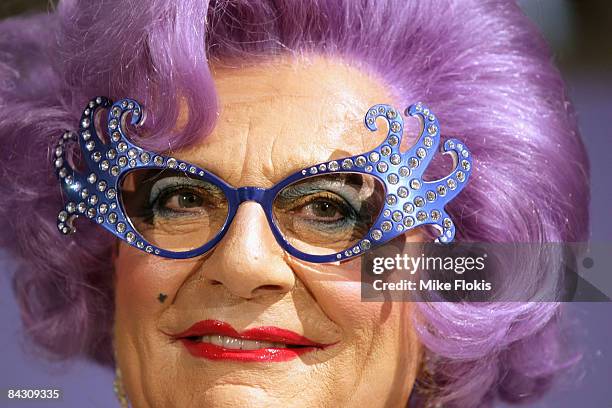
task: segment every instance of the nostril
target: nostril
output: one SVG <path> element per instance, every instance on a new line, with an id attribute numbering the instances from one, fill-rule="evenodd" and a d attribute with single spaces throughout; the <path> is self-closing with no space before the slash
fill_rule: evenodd
<path id="1" fill-rule="evenodd" d="M 255 290 L 260 291 L 272 291 L 276 292 L 284 290 L 282 289 L 284 288 L 280 285 L 266 284 L 268 285 L 262 285 L 256 288 L 258 289 Z"/>

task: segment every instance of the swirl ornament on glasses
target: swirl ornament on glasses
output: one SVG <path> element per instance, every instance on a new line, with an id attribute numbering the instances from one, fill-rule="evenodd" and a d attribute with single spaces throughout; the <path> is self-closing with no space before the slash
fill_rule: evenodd
<path id="1" fill-rule="evenodd" d="M 275 239 L 286 252 L 302 260 L 319 263 L 340 261 L 355 257 L 412 229 L 426 224 L 434 226 L 438 232 L 436 242 L 447 243 L 454 239 L 455 225 L 443 207 L 467 185 L 472 169 L 472 158 L 466 146 L 455 138 L 446 140 L 441 151 L 454 157 L 454 165 L 451 174 L 438 180 L 428 181 L 421 178 L 440 144 L 440 126 L 435 114 L 420 103 L 410 106 L 405 113 L 421 120 L 422 131 L 415 145 L 405 152 L 400 151 L 403 134 L 403 118 L 393 107 L 383 104 L 372 106 L 365 116 L 365 126 L 371 131 L 377 131 L 376 120 L 381 117 L 388 122 L 388 132 L 384 141 L 375 149 L 358 155 L 316 164 L 293 173 L 269 189 L 249 186 L 235 188 L 214 174 L 194 164 L 140 148 L 128 136 L 125 125 L 128 119 L 132 125 L 141 126 L 144 120 L 143 108 L 134 99 L 123 99 L 113 103 L 108 98 L 98 97 L 89 102 L 82 115 L 78 135 L 67 130 L 55 148 L 54 166 L 66 197 L 64 209 L 59 212 L 57 226 L 63 234 L 75 233 L 74 220 L 82 214 L 130 245 L 149 253 L 168 258 L 189 258 L 205 254 L 223 238 L 241 203 L 253 200 L 262 206 Z M 81 150 L 86 171 L 78 171 L 68 160 L 69 143 L 77 141 Z M 108 108 L 107 134 L 103 141 L 97 133 L 95 123 L 97 111 Z"/>

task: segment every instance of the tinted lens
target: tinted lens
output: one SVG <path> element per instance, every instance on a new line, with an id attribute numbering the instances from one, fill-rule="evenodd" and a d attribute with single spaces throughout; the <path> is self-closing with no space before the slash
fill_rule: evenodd
<path id="1" fill-rule="evenodd" d="M 357 173 L 337 173 L 315 176 L 301 180 L 282 189 L 275 198 L 273 205 L 273 215 L 280 230 L 292 246 L 305 253 L 313 255 L 328 255 L 350 248 L 364 238 L 376 220 L 384 205 L 385 190 L 380 180 L 374 176 Z"/>
<path id="2" fill-rule="evenodd" d="M 192 177 L 180 171 L 170 170 L 154 170 L 143 169 L 130 172 L 123 180 L 121 187 L 121 196 L 126 214 L 133 226 L 146 240 L 160 248 L 174 252 L 183 252 L 201 247 L 214 238 L 220 231 L 227 217 L 229 207 L 227 199 L 220 187 L 210 182 Z"/>

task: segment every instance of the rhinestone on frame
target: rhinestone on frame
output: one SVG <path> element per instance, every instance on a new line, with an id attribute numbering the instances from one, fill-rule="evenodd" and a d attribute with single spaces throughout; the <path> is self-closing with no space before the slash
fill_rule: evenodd
<path id="1" fill-rule="evenodd" d="M 431 190 L 430 190 L 426 192 L 426 197 L 429 202 L 434 201 L 436 198 L 436 193 Z"/>
<path id="2" fill-rule="evenodd" d="M 378 152 L 372 152 L 369 154 L 369 158 L 370 162 L 375 163 L 379 161 L 380 160 L 380 156 Z"/>
<path id="3" fill-rule="evenodd" d="M 390 158 L 390 162 L 395 165 L 396 165 L 400 164 L 401 160 L 401 157 L 397 154 L 392 154 Z"/>
<path id="4" fill-rule="evenodd" d="M 391 125 L 391 130 L 394 132 L 398 132 L 400 131 L 401 127 L 399 122 L 393 122 Z"/>
<path id="5" fill-rule="evenodd" d="M 74 202 L 70 202 L 66 204 L 66 209 L 68 213 L 74 213 L 76 210 L 76 204 Z"/>
<path id="6" fill-rule="evenodd" d="M 402 186 L 398 188 L 397 192 L 398 196 L 402 198 L 406 198 L 408 196 L 409 192 L 407 188 L 403 186 Z"/>
<path id="7" fill-rule="evenodd" d="M 393 220 L 397 222 L 401 221 L 403 215 L 401 211 L 394 211 L 392 217 Z"/>
<path id="8" fill-rule="evenodd" d="M 421 221 L 425 221 L 423 220 L 427 219 L 427 213 L 424 211 L 418 211 L 416 216 L 417 220 Z"/>
<path id="9" fill-rule="evenodd" d="M 118 166 L 112 166 L 110 170 L 110 174 L 113 176 L 118 176 L 118 175 L 120 171 Z"/>
<path id="10" fill-rule="evenodd" d="M 192 166 L 189 168 L 189 172 L 192 174 L 195 174 L 197 170 L 196 169 L 196 168 Z"/>
<path id="11" fill-rule="evenodd" d="M 383 216 L 385 217 L 389 217 L 391 213 L 392 212 L 388 209 L 385 209 L 383 212 Z"/>
<path id="12" fill-rule="evenodd" d="M 368 165 L 363 169 L 367 172 L 371 172 L 373 171 L 373 167 L 370 165 Z"/>
<path id="13" fill-rule="evenodd" d="M 62 168 L 61 170 L 60 168 L 59 174 L 60 178 L 63 178 L 67 176 L 67 170 L 66 168 Z"/>
<path id="14" fill-rule="evenodd" d="M 95 147 L 95 142 L 92 140 L 90 140 L 86 142 L 85 146 L 88 151 L 93 151 Z"/>
<path id="15" fill-rule="evenodd" d="M 465 179 L 465 175 L 462 171 L 458 171 L 456 174 L 457 180 L 461 182 L 463 182 Z"/>
<path id="16" fill-rule="evenodd" d="M 397 175 L 397 174 L 392 173 L 387 176 L 387 179 L 390 184 L 396 184 L 399 182 L 399 178 Z"/>
<path id="17" fill-rule="evenodd" d="M 138 241 L 136 246 L 141 249 L 144 248 L 144 243 L 142 241 Z"/>
<path id="18" fill-rule="evenodd" d="M 124 156 L 120 156 L 117 161 L 118 165 L 121 167 L 125 167 L 127 164 L 127 158 Z"/>
<path id="19" fill-rule="evenodd" d="M 136 238 L 134 233 L 130 231 L 126 235 L 126 239 L 128 243 L 133 243 L 135 241 L 135 237 Z"/>
<path id="20" fill-rule="evenodd" d="M 435 221 L 439 220 L 441 216 L 441 214 L 439 210 L 435 210 L 435 209 L 431 211 L 431 219 Z"/>
<path id="21" fill-rule="evenodd" d="M 466 171 L 469 171 L 470 169 L 470 165 L 469 161 L 465 160 L 464 159 L 461 163 L 462 168 Z"/>
<path id="22" fill-rule="evenodd" d="M 117 153 L 115 149 L 109 149 L 106 154 L 106 157 L 110 160 L 116 159 L 115 158 Z"/>
<path id="23" fill-rule="evenodd" d="M 410 169 L 408 167 L 402 166 L 399 170 L 399 175 L 403 177 L 406 177 L 410 175 Z"/>
<path id="24" fill-rule="evenodd" d="M 371 248 L 371 244 L 369 240 L 365 239 L 360 243 L 360 248 L 364 251 L 365 251 Z"/>
<path id="25" fill-rule="evenodd" d="M 425 199 L 424 201 L 423 197 L 417 196 L 416 198 L 415 196 L 414 202 L 415 206 L 419 207 L 423 207 L 425 203 Z"/>
<path id="26" fill-rule="evenodd" d="M 88 177 L 87 179 L 90 184 L 94 184 L 96 182 L 97 178 L 96 174 L 95 173 L 91 173 Z"/>
<path id="27" fill-rule="evenodd" d="M 177 167 L 177 162 L 175 158 L 169 158 L 166 163 L 167 167 L 171 168 L 173 169 Z"/>
<path id="28" fill-rule="evenodd" d="M 137 157 L 138 153 L 136 149 L 134 148 L 132 148 L 128 150 L 128 157 L 131 159 L 133 159 Z"/>
<path id="29" fill-rule="evenodd" d="M 396 146 L 399 142 L 399 138 L 397 136 L 393 135 L 391 135 L 388 140 L 388 143 L 392 146 Z"/>
<path id="30" fill-rule="evenodd" d="M 453 179 L 448 179 L 447 182 L 447 186 L 452 190 L 454 190 L 455 189 L 457 185 L 455 180 Z"/>
<path id="31" fill-rule="evenodd" d="M 143 164 L 147 164 L 150 160 L 150 154 L 146 152 L 144 152 L 140 155 L 140 159 Z"/>
<path id="32" fill-rule="evenodd" d="M 77 206 L 77 208 L 78 212 L 83 213 L 84 213 L 87 207 L 85 203 L 84 202 L 80 202 Z"/>
<path id="33" fill-rule="evenodd" d="M 411 203 L 405 203 L 403 206 L 403 210 L 407 213 L 409 214 L 413 212 L 414 210 L 414 205 Z"/>
<path id="34" fill-rule="evenodd" d="M 98 224 L 102 224 L 104 222 L 104 218 L 102 216 L 98 216 L 96 220 L 96 221 Z"/>
<path id="35" fill-rule="evenodd" d="M 187 164 L 183 162 L 181 162 L 178 167 L 179 167 L 180 170 L 185 171 L 187 168 Z"/>
<path id="36" fill-rule="evenodd" d="M 339 169 L 339 165 L 337 161 L 330 161 L 328 165 L 328 169 L 331 171 L 337 171 Z"/>
<path id="37" fill-rule="evenodd" d="M 109 123 L 108 125 L 111 130 L 113 130 L 117 129 L 118 125 L 118 121 L 116 119 L 112 119 Z"/>
<path id="38" fill-rule="evenodd" d="M 95 151 L 97 152 L 92 153 L 91 157 L 94 162 L 99 162 L 101 160 L 102 156 L 102 155 L 99 151 Z"/>
<path id="39" fill-rule="evenodd" d="M 318 169 L 317 168 L 313 166 L 314 167 L 311 167 L 309 171 L 311 175 L 312 174 L 313 175 L 318 173 Z"/>
<path id="40" fill-rule="evenodd" d="M 397 203 L 397 197 L 395 196 L 396 195 L 390 194 L 386 196 L 386 201 L 388 205 L 393 205 Z"/>
<path id="41" fill-rule="evenodd" d="M 124 142 L 120 142 L 117 146 L 117 150 L 122 153 L 126 151 L 127 149 L 127 144 Z"/>
<path id="42" fill-rule="evenodd" d="M 107 187 L 107 183 L 103 180 L 100 180 L 97 185 L 97 189 L 101 192 L 105 191 Z"/>
<path id="43" fill-rule="evenodd" d="M 388 166 L 387 163 L 383 162 L 379 162 L 376 167 L 379 172 L 384 173 L 388 170 Z"/>
<path id="44" fill-rule="evenodd" d="M 116 196 L 116 192 L 115 190 L 111 188 L 106 191 L 106 197 L 109 199 L 114 199 Z"/>
<path id="45" fill-rule="evenodd" d="M 445 218 L 443 221 L 443 226 L 446 228 L 451 228 L 452 226 L 452 222 L 450 218 Z"/>
<path id="46" fill-rule="evenodd" d="M 320 164 L 318 170 L 322 172 L 324 172 L 326 169 L 327 168 L 325 164 Z"/>
<path id="47" fill-rule="evenodd" d="M 62 167 L 63 163 L 63 159 L 61 158 L 59 158 L 55 160 L 55 164 L 54 162 L 56 168 L 58 168 Z"/>
<path id="48" fill-rule="evenodd" d="M 81 124 L 82 127 L 84 128 L 88 128 L 90 124 L 90 122 L 89 118 L 83 118 Z"/>
<path id="49" fill-rule="evenodd" d="M 64 222 L 66 221 L 68 217 L 68 213 L 65 211 L 63 210 L 59 212 L 58 216 L 58 220 L 62 222 Z"/>
<path id="50" fill-rule="evenodd" d="M 126 226 L 124 223 L 120 222 L 116 225 L 116 230 L 120 233 L 121 233 L 125 232 Z"/>
<path id="51" fill-rule="evenodd" d="M 408 216 L 404 218 L 403 221 L 404 226 L 405 226 L 409 228 L 413 226 L 414 224 L 414 218 L 410 216 Z"/>
<path id="52" fill-rule="evenodd" d="M 437 126 L 434 124 L 430 124 L 427 129 L 429 134 L 432 135 L 436 134 L 437 130 L 438 130 Z"/>
<path id="53" fill-rule="evenodd" d="M 437 191 L 440 196 L 445 196 L 446 194 L 446 187 L 443 185 L 438 185 L 437 187 Z"/>
<path id="54" fill-rule="evenodd" d="M 390 109 L 387 113 L 387 118 L 391 119 L 395 119 L 397 115 L 396 111 L 392 109 Z"/>
<path id="55" fill-rule="evenodd" d="M 95 217 L 96 215 L 96 209 L 94 208 L 89 208 L 87 211 L 87 217 L 90 218 L 90 219 Z"/>
<path id="56" fill-rule="evenodd" d="M 419 160 L 417 158 L 413 157 L 412 156 L 409 160 L 409 164 L 410 168 L 414 169 L 414 168 L 418 167 L 419 163 Z"/>
<path id="57" fill-rule="evenodd" d="M 360 156 L 355 159 L 355 165 L 359 167 L 363 167 L 366 163 L 367 161 L 365 157 L 364 156 Z"/>
<path id="58" fill-rule="evenodd" d="M 423 144 L 428 148 L 430 148 L 433 144 L 433 139 L 431 137 L 427 136 L 426 136 L 423 141 Z"/>
<path id="59" fill-rule="evenodd" d="M 95 195 L 93 195 L 89 197 L 88 201 L 90 205 L 96 205 L 98 201 L 98 197 Z"/>
<path id="60" fill-rule="evenodd" d="M 389 221 L 384 221 L 381 225 L 381 230 L 385 232 L 386 232 L 390 231 L 392 227 L 392 223 Z"/>
<path id="61" fill-rule="evenodd" d="M 99 213 L 103 215 L 107 213 L 109 206 L 108 208 L 108 204 L 104 203 L 101 203 L 99 207 Z"/>
<path id="62" fill-rule="evenodd" d="M 145 251 L 148 253 L 152 253 L 153 251 L 153 247 L 149 245 L 149 247 L 148 245 L 145 249 Z"/>
<path id="63" fill-rule="evenodd" d="M 108 222 L 112 224 L 114 224 L 117 220 L 117 214 L 113 212 L 111 212 L 108 216 Z"/>
<path id="64" fill-rule="evenodd" d="M 384 156 L 389 156 L 391 154 L 391 150 L 390 146 L 386 145 L 381 148 L 381 154 Z"/>
<path id="65" fill-rule="evenodd" d="M 121 139 L 120 133 L 117 131 L 116 131 L 112 133 L 111 137 L 112 141 L 117 142 Z"/>
<path id="66" fill-rule="evenodd" d="M 420 189 L 421 185 L 420 181 L 417 179 L 412 179 L 410 182 L 410 186 L 413 190 L 417 190 Z"/>
<path id="67" fill-rule="evenodd" d="M 342 161 L 342 168 L 345 169 L 349 169 L 353 167 L 353 163 L 352 159 L 348 158 Z"/>
<path id="68" fill-rule="evenodd" d="M 423 158 L 426 156 L 426 152 L 424 148 L 418 148 L 416 152 L 417 156 L 422 159 Z"/>
<path id="69" fill-rule="evenodd" d="M 82 199 L 86 199 L 88 197 L 89 193 L 87 189 L 83 189 L 80 194 Z"/>
<path id="70" fill-rule="evenodd" d="M 84 141 L 88 141 L 91 137 L 91 134 L 89 130 L 86 130 L 81 133 L 81 134 Z"/>
<path id="71" fill-rule="evenodd" d="M 107 171 L 108 170 L 110 165 L 108 161 L 106 159 L 99 164 L 99 168 L 103 171 Z"/>
<path id="72" fill-rule="evenodd" d="M 378 229 L 374 229 L 370 234 L 372 239 L 376 241 L 380 240 L 382 237 L 382 231 Z"/>

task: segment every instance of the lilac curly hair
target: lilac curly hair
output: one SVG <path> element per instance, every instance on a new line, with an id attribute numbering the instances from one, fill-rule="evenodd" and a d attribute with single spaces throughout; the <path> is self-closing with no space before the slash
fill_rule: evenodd
<path id="1" fill-rule="evenodd" d="M 471 185 L 447 208 L 457 223 L 458 239 L 494 242 L 577 242 L 588 237 L 589 169 L 574 114 L 559 73 L 551 63 L 549 50 L 536 29 L 513 1 L 456 1 L 242 0 L 152 0 L 135 5 L 117 0 L 91 1 L 66 0 L 52 13 L 8 20 L 0 23 L 0 174 L 0 241 L 21 263 L 12 280 L 28 338 L 58 359 L 82 355 L 106 365 L 112 365 L 111 332 L 113 317 L 112 237 L 84 221 L 75 237 L 63 238 L 57 233 L 56 218 L 61 194 L 51 166 L 51 148 L 64 130 L 73 128 L 85 103 L 94 95 L 135 98 L 148 106 L 147 135 L 138 142 L 144 147 L 159 151 L 187 146 L 212 130 L 216 116 L 216 97 L 208 65 L 210 61 L 239 60 L 247 62 L 282 54 L 308 52 L 339 56 L 388 80 L 404 106 L 421 99 L 434 109 L 444 126 L 442 137 L 451 136 L 467 141 L 475 159 Z M 541 395 L 558 372 L 570 362 L 559 338 L 561 306 L 557 303 L 515 303 L 487 305 L 448 303 L 421 303 L 416 306 L 424 323 L 416 327 L 429 356 L 435 384 L 433 400 L 445 406 L 478 407 L 490 405 L 496 398 L 517 403 Z M 189 109 L 188 122 L 180 132 L 173 132 L 181 99 Z M 418 386 L 412 400 L 416 406 L 422 405 Z"/>

